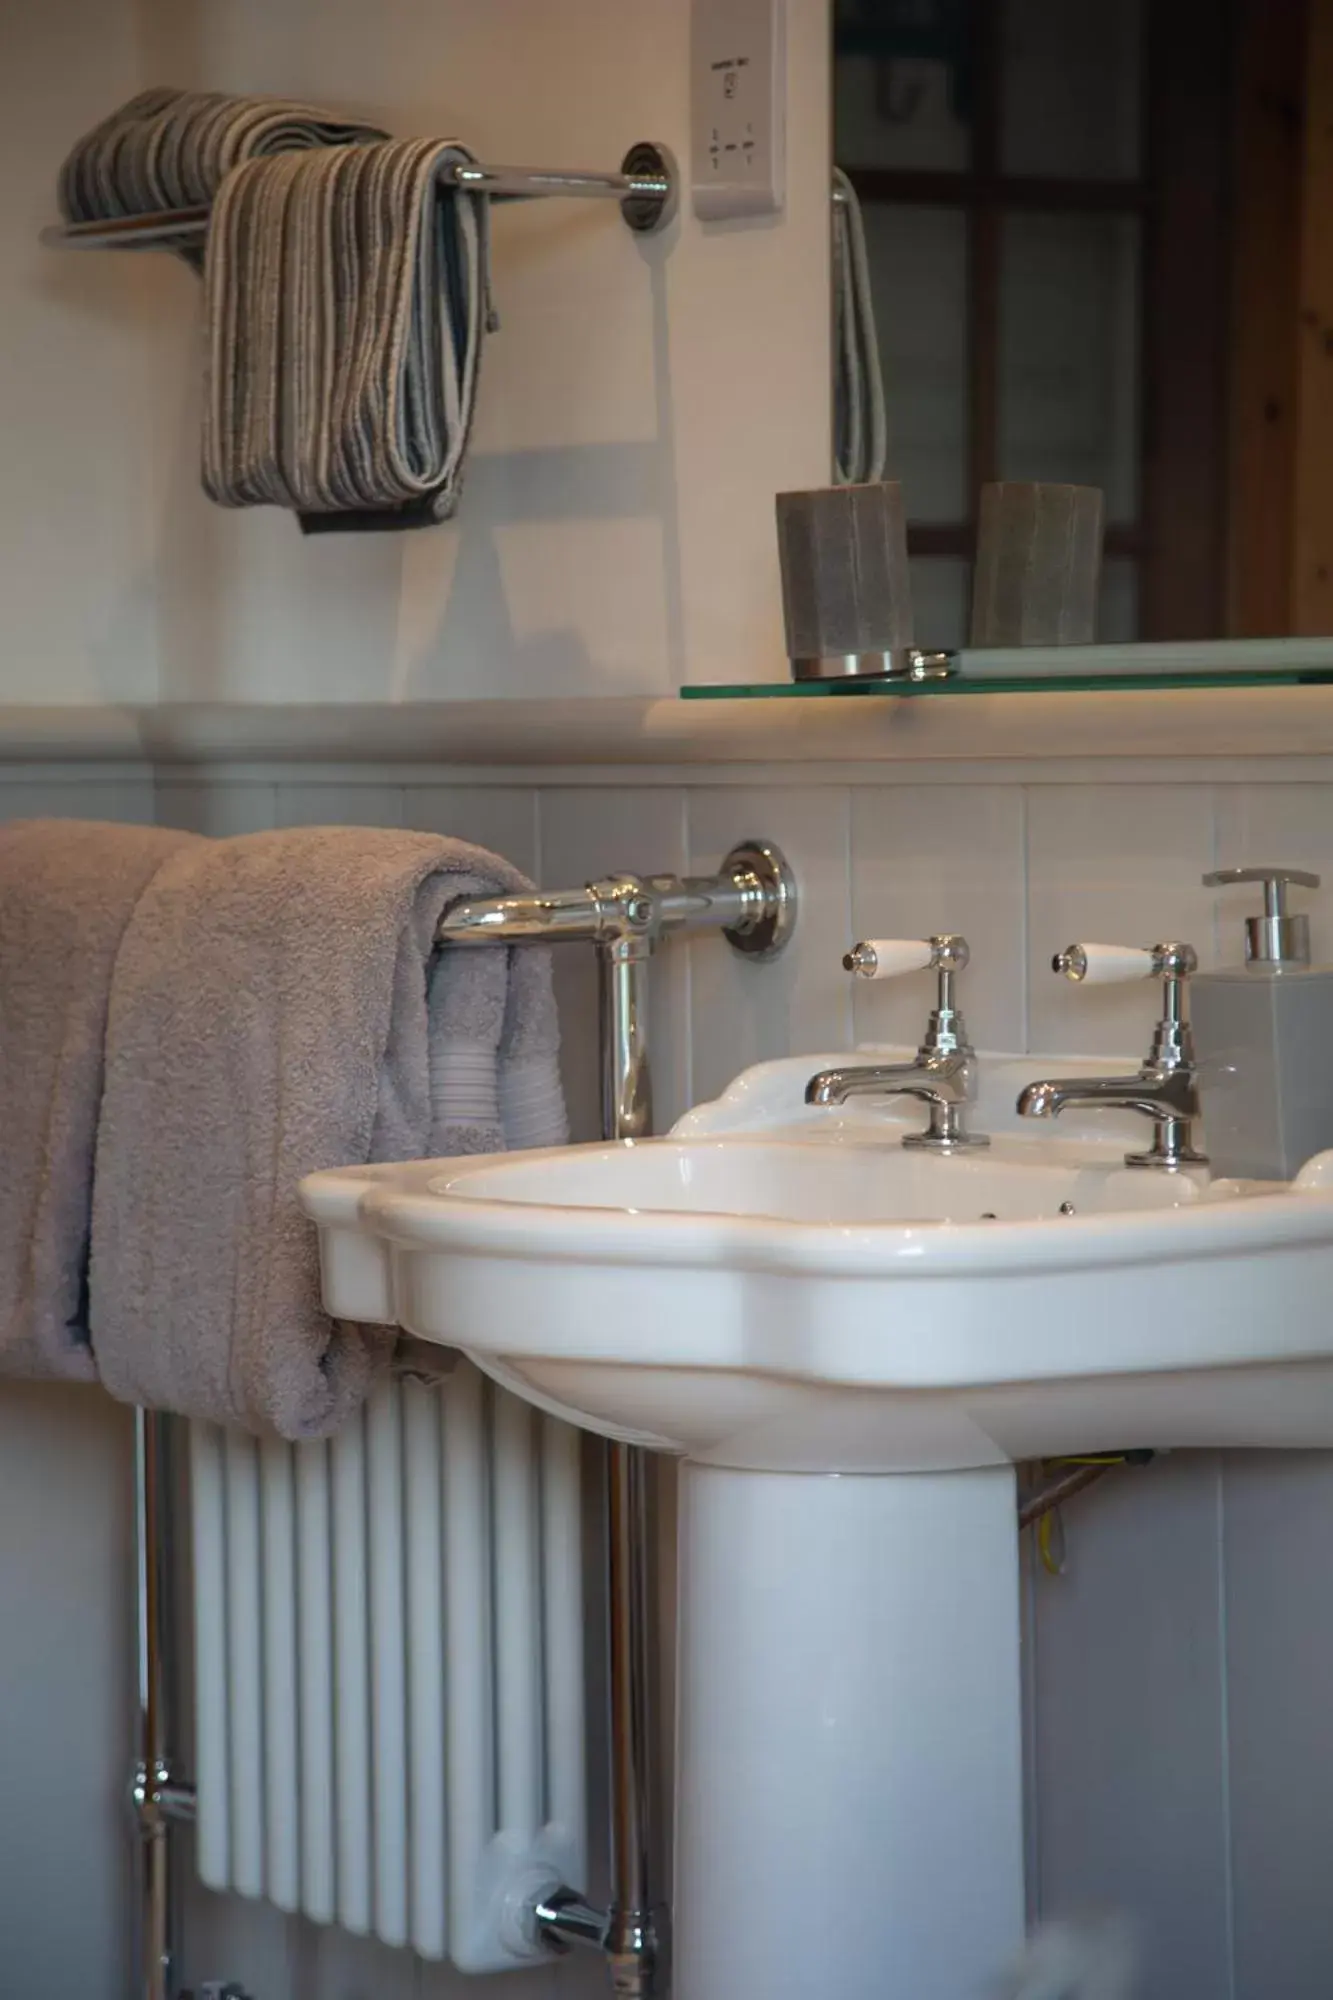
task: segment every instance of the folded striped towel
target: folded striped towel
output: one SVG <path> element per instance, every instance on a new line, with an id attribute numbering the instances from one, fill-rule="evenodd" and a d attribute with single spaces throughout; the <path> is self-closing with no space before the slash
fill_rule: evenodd
<path id="1" fill-rule="evenodd" d="M 215 199 L 204 269 L 208 367 L 202 476 L 209 496 L 226 506 L 278 505 L 300 511 L 306 525 L 396 525 L 447 518 L 455 508 L 472 420 L 482 340 L 490 322 L 486 198 L 454 188 L 449 169 L 472 156 L 452 140 L 405 140 L 281 154 L 241 165 L 225 179 Z"/>
<path id="2" fill-rule="evenodd" d="M 227 174 L 244 161 L 289 151 L 334 147 L 386 137 L 379 126 L 295 100 L 186 91 L 164 86 L 144 90 L 77 141 L 60 168 L 58 192 L 61 211 L 68 221 L 93 221 L 211 204 Z M 192 246 L 181 253 L 201 269 L 203 251 Z"/>

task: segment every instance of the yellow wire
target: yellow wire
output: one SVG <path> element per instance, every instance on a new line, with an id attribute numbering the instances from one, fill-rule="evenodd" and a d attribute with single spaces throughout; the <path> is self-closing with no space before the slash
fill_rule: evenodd
<path id="1" fill-rule="evenodd" d="M 1057 1558 L 1052 1543 L 1053 1530 L 1060 1511 L 1056 1508 L 1041 1516 L 1037 1524 L 1037 1540 L 1040 1559 L 1047 1574 L 1058 1578 L 1063 1572 L 1063 1553 Z"/>

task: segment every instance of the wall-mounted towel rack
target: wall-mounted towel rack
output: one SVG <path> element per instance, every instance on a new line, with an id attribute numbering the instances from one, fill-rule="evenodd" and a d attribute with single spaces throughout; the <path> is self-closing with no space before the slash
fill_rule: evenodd
<path id="1" fill-rule="evenodd" d="M 637 142 L 626 154 L 617 172 L 490 166 L 477 162 L 459 162 L 447 170 L 446 178 L 460 188 L 507 201 L 555 197 L 615 199 L 630 230 L 648 234 L 663 227 L 675 212 L 679 176 L 671 151 L 653 142 Z M 47 247 L 86 249 L 170 249 L 204 242 L 210 213 L 207 206 L 47 226 L 40 235 Z"/>

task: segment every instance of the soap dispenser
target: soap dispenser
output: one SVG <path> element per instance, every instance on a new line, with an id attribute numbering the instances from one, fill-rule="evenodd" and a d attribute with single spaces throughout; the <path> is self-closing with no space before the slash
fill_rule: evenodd
<path id="1" fill-rule="evenodd" d="M 1215 1175 L 1289 1181 L 1312 1155 L 1333 1146 L 1333 966 L 1311 967 L 1308 917 L 1287 908 L 1290 887 L 1317 888 L 1320 876 L 1292 869 L 1245 867 L 1217 870 L 1202 877 L 1207 888 L 1250 882 L 1263 885 L 1264 911 L 1245 920 L 1243 964 L 1196 976 L 1192 983 L 1194 1032 L 1203 1123 Z"/>

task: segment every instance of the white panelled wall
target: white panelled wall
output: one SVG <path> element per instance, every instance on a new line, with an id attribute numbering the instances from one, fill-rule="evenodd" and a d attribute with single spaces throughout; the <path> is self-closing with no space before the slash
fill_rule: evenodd
<path id="1" fill-rule="evenodd" d="M 1042 766 L 822 767 L 813 783 L 796 767 L 705 770 L 439 771 L 407 766 L 161 769 L 0 768 L 0 813 L 41 810 L 159 819 L 216 833 L 320 820 L 442 828 L 501 848 L 552 887 L 613 867 L 711 867 L 740 835 L 775 837 L 798 869 L 804 906 L 789 955 L 768 968 L 744 964 L 713 937 L 668 947 L 659 963 L 656 1044 L 662 1121 L 759 1058 L 916 1034 L 928 999 L 920 980 L 850 991 L 838 959 L 853 933 L 961 929 L 974 946 L 963 999 L 978 1044 L 1081 1053 L 1142 1053 L 1154 1011 L 1150 988 L 1082 993 L 1051 977 L 1049 953 L 1078 935 L 1135 943 L 1183 933 L 1211 963 L 1219 947 L 1213 901 L 1197 880 L 1207 866 L 1260 858 L 1321 870 L 1328 886 L 1312 899 L 1316 951 L 1333 957 L 1333 766 L 1289 783 L 1270 759 L 1251 766 L 1112 767 L 1109 781 L 1052 783 Z M 1148 1961 L 1144 2000 L 1323 2000 L 1333 1975 L 1333 1915 L 1325 1865 L 1333 1844 L 1333 1596 L 1327 1584 L 1333 1529 L 1333 1455 L 1181 1454 L 1107 1483 L 1068 1512 L 1068 1573 L 1029 1579 L 1028 1659 L 1031 1882 L 1039 1908 L 1123 1904 L 1143 1920 Z M 0 1937 L 26 2000 L 120 2000 L 124 1859 L 114 1828 L 126 1747 L 106 1741 L 122 1695 L 129 1643 L 125 1415 L 82 1392 L 0 1394 L 0 1521 L 33 1521 L 30 1463 L 18 1447 L 39 1414 L 49 1457 L 69 1466 L 66 1514 L 44 1519 L 43 1565 L 71 1583 L 17 1647 L 1 1641 L 15 1777 L 59 1765 L 61 1785 L 36 1791 L 24 1839 L 91 1885 L 62 1925 L 28 1851 L 21 1875 L 0 1867 Z M 188 1912 L 187 1973 L 240 1978 L 259 2000 L 458 2000 L 458 1975 L 234 1901 L 195 1893 Z M 594 1010 L 588 954 L 574 946 L 561 959 L 567 1066 L 580 1133 L 595 1130 Z M 599 1990 L 596 1966 L 573 1961 L 487 1989 L 501 1996 Z M 75 1597 L 84 1523 L 96 1523 L 95 1588 Z M 25 1529 L 3 1561 L 6 1580 L 33 1560 Z M 1243 902 L 1228 897 L 1221 933 L 1233 951 Z M 68 1751 L 67 1711 L 74 1710 L 87 1741 L 82 1755 Z M 54 1686 L 45 1657 L 63 1660 Z"/>

